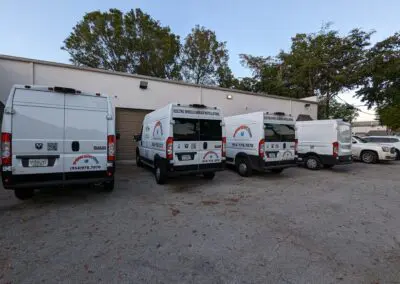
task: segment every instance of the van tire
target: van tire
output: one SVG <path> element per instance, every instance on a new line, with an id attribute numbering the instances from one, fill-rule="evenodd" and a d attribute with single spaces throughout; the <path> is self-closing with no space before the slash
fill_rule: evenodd
<path id="1" fill-rule="evenodd" d="M 361 153 L 361 161 L 368 164 L 373 164 L 377 163 L 378 159 L 378 155 L 374 152 L 372 151 L 366 150 Z"/>
<path id="2" fill-rule="evenodd" d="M 157 184 L 158 184 L 162 185 L 166 183 L 167 179 L 167 169 L 165 163 L 161 160 L 159 160 L 155 162 L 154 173 Z"/>
<path id="3" fill-rule="evenodd" d="M 400 150 L 396 149 L 396 160 L 400 160 Z"/>
<path id="4" fill-rule="evenodd" d="M 111 181 L 104 182 L 103 187 L 104 187 L 104 191 L 107 192 L 112 192 L 114 189 L 114 179 Z"/>
<path id="5" fill-rule="evenodd" d="M 14 191 L 15 197 L 21 200 L 26 200 L 31 199 L 34 195 L 34 189 L 15 189 Z"/>
<path id="6" fill-rule="evenodd" d="M 271 169 L 270 171 L 275 174 L 279 174 L 283 172 L 284 169 L 282 168 L 278 168 L 274 169 Z"/>
<path id="7" fill-rule="evenodd" d="M 141 160 L 139 151 L 136 151 L 136 166 L 139 167 L 143 167 L 143 164 Z"/>
<path id="8" fill-rule="evenodd" d="M 250 177 L 252 174 L 252 166 L 248 158 L 241 157 L 237 159 L 236 164 L 236 168 L 239 174 L 240 175 L 244 177 Z"/>
<path id="9" fill-rule="evenodd" d="M 304 164 L 307 169 L 313 170 L 317 170 L 321 169 L 322 166 L 320 160 L 317 156 L 313 155 L 310 155 L 305 158 Z"/>
<path id="10" fill-rule="evenodd" d="M 203 174 L 204 178 L 210 180 L 212 180 L 215 176 L 215 172 L 206 172 L 204 173 Z"/>

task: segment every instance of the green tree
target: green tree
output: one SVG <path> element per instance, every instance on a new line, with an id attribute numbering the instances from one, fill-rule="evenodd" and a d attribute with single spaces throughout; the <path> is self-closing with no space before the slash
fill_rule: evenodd
<path id="1" fill-rule="evenodd" d="M 161 24 L 139 9 L 131 10 L 125 14 L 117 9 L 111 9 L 107 12 L 94 11 L 86 14 L 80 22 L 74 27 L 72 32 L 65 40 L 62 49 L 66 51 L 70 54 L 72 63 L 76 65 L 85 66 L 123 72 L 134 73 L 164 78 L 179 78 L 180 74 L 180 68 L 178 63 L 178 59 L 180 54 L 180 44 L 179 37 L 175 35 L 171 32 L 169 27 L 162 27 Z"/>
<path id="2" fill-rule="evenodd" d="M 289 82 L 291 89 L 296 92 L 298 97 L 311 96 L 318 96 L 320 100 L 324 100 L 325 104 L 325 114 L 330 117 L 330 111 L 331 101 L 340 93 L 346 90 L 353 89 L 361 82 L 361 77 L 360 68 L 365 60 L 365 56 L 367 48 L 370 44 L 369 40 L 372 32 L 365 32 L 358 29 L 353 29 L 347 36 L 340 36 L 338 32 L 333 30 L 329 30 L 329 25 L 318 33 L 306 34 L 297 34 L 292 40 L 291 50 L 287 53 L 281 52 L 279 57 L 283 62 L 283 77 Z"/>
<path id="3" fill-rule="evenodd" d="M 228 66 L 229 57 L 225 42 L 218 42 L 215 32 L 209 30 L 204 27 L 196 26 L 186 38 L 182 50 L 182 73 L 184 80 L 197 84 L 214 85 L 218 84 L 226 86 L 230 79 L 231 72 Z"/>
<path id="4" fill-rule="evenodd" d="M 342 119 L 346 121 L 351 122 L 356 118 L 359 116 L 357 108 L 347 104 L 338 102 L 335 98 L 330 101 L 330 112 L 329 117 L 326 113 L 326 101 L 322 100 L 319 103 L 318 114 L 318 118 L 321 119 Z"/>
<path id="5" fill-rule="evenodd" d="M 360 97 L 362 101 L 366 103 L 369 108 L 376 107 L 382 123 L 393 129 L 400 129 L 400 33 L 398 32 L 384 40 L 375 44 L 367 54 L 367 60 L 363 67 L 364 79 L 362 86 L 357 92 L 358 97 Z"/>

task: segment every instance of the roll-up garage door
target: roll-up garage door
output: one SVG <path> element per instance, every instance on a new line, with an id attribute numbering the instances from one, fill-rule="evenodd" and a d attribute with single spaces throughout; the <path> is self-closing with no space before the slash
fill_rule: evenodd
<path id="1" fill-rule="evenodd" d="M 143 120 L 145 115 L 151 111 L 145 110 L 132 109 L 116 108 L 116 132 L 120 134 L 120 138 L 117 142 L 117 160 L 130 160 L 135 159 L 135 152 L 137 144 L 136 142 L 133 142 L 133 135 L 140 133 Z"/>

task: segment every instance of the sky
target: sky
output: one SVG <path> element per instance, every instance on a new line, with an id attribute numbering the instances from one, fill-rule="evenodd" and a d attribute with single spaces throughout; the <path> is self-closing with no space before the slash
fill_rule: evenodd
<path id="1" fill-rule="evenodd" d="M 367 31 L 376 31 L 372 38 L 372 42 L 380 41 L 400 30 L 399 12 L 400 8 L 400 0 L 333 0 L 329 1 L 313 0 L 283 0 L 279 1 L 259 0 L 157 0 L 57 0 L 0 0 L 0 54 L 31 58 L 66 63 L 70 62 L 68 53 L 60 49 L 65 38 L 69 35 L 76 23 L 80 21 L 85 13 L 96 10 L 106 11 L 110 8 L 117 8 L 123 11 L 140 8 L 157 20 L 164 26 L 170 26 L 173 32 L 183 39 L 195 25 L 201 25 L 216 32 L 218 40 L 227 42 L 230 58 L 230 66 L 236 77 L 242 77 L 250 75 L 248 70 L 240 65 L 239 54 L 243 53 L 262 56 L 274 56 L 281 50 L 288 50 L 293 36 L 297 33 L 306 33 L 317 32 L 325 23 L 333 22 L 332 28 L 344 35 L 354 28 L 361 28 Z M 339 95 L 342 100 L 358 106 L 362 104 L 353 97 L 354 91 Z M 375 117 L 372 111 L 363 107 L 358 120 L 370 120 Z"/>

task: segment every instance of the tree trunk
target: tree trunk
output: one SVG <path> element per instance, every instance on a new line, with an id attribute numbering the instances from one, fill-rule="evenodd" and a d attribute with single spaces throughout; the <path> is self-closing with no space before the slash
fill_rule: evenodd
<path id="1" fill-rule="evenodd" d="M 326 119 L 329 119 L 330 117 L 329 118 L 330 114 L 330 98 L 328 94 L 327 95 L 325 109 L 325 115 Z"/>

